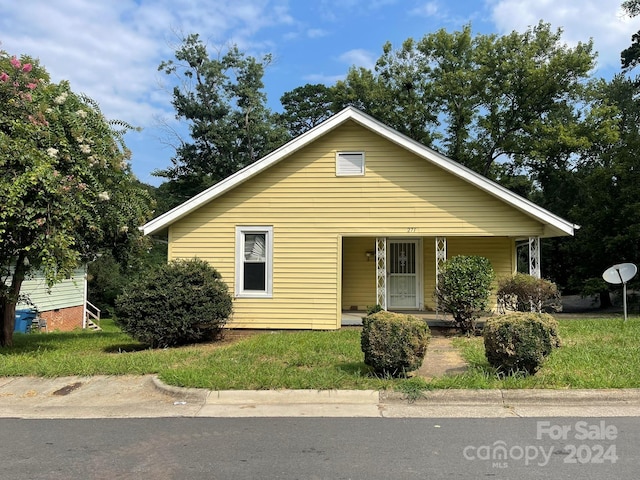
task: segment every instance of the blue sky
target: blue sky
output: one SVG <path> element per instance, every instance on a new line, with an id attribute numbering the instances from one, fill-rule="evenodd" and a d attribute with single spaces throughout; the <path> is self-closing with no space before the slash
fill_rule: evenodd
<path id="1" fill-rule="evenodd" d="M 170 59 L 181 34 L 199 33 L 213 49 L 235 42 L 244 51 L 257 57 L 270 52 L 275 57 L 264 78 L 270 108 L 278 111 L 280 95 L 306 83 L 325 83 L 329 85 L 344 77 L 351 65 L 372 68 L 386 40 L 398 45 L 408 37 L 418 38 L 442 28 L 451 31 L 459 30 L 466 24 L 471 24 L 474 32 L 505 34 L 514 30 L 523 31 L 542 20 L 564 30 L 563 40 L 569 45 L 592 38 L 599 54 L 596 75 L 609 78 L 619 70 L 620 51 L 630 44 L 631 35 L 640 29 L 640 18 L 628 19 L 620 9 L 621 0 L 136 0 L 26 0 L 2 2 L 0 6 L 0 49 L 16 55 L 26 54 L 40 59 L 55 81 L 69 80 L 74 91 L 84 93 L 97 100 L 107 117 L 124 120 L 144 129 L 128 135 L 127 143 L 133 154 L 131 167 L 141 181 L 157 185 L 161 180 L 151 175 L 152 170 L 169 166 L 173 150 L 163 124 L 176 129 L 167 80 L 156 68 L 161 61 Z"/>

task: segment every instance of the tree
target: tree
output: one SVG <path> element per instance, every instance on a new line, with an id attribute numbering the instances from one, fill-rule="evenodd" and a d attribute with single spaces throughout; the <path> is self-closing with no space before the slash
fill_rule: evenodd
<path id="1" fill-rule="evenodd" d="M 338 81 L 334 87 L 334 110 L 337 111 L 348 106 L 353 106 L 384 122 L 402 133 L 427 146 L 431 146 L 435 138 L 439 137 L 439 133 L 434 133 L 437 123 L 437 116 L 431 108 L 422 102 L 428 102 L 426 97 L 421 94 L 422 90 L 417 88 L 414 84 L 400 78 L 392 80 L 383 78 L 368 69 L 352 67 L 349 71 L 344 81 Z"/>
<path id="2" fill-rule="evenodd" d="M 640 31 L 639 31 L 632 35 L 632 42 L 630 46 L 621 52 L 621 63 L 623 69 L 629 71 L 636 67 L 640 62 Z M 640 15 L 640 0 L 627 0 L 622 3 L 622 7 L 630 17 L 635 17 Z"/>
<path id="3" fill-rule="evenodd" d="M 345 81 L 336 83 L 336 98 L 360 108 L 421 143 L 434 147 L 444 154 L 486 176 L 508 180 L 508 176 L 535 173 L 549 159 L 565 159 L 586 148 L 611 125 L 607 122 L 609 111 L 597 109 L 592 111 L 589 94 L 590 72 L 594 66 L 595 56 L 591 42 L 569 47 L 561 43 L 561 30 L 552 31 L 548 24 L 541 23 L 523 33 L 513 32 L 507 35 L 472 35 L 470 25 L 453 34 L 443 30 L 424 36 L 419 42 L 408 38 L 397 51 L 388 42 L 383 48 L 383 53 L 377 62 L 375 71 L 351 70 Z"/>
<path id="4" fill-rule="evenodd" d="M 101 248 L 125 258 L 144 246 L 137 227 L 149 218 L 151 198 L 137 187 L 128 163 L 129 153 L 122 141 L 123 132 L 131 127 L 122 122 L 108 122 L 92 99 L 72 93 L 67 82 L 52 84 L 45 70 L 27 56 L 19 59 L 0 52 L 0 234 L 0 345 L 12 346 L 16 305 L 23 280 L 35 270 L 41 270 L 49 287 L 68 276 L 79 262 L 93 258 Z"/>
<path id="5" fill-rule="evenodd" d="M 175 53 L 175 60 L 163 61 L 157 69 L 174 77 L 178 83 L 173 89 L 173 106 L 176 112 L 176 118 L 186 121 L 189 127 L 190 139 L 179 139 L 172 167 L 154 173 L 168 179 L 179 187 L 172 193 L 177 201 L 188 198 L 250 164 L 285 142 L 287 138 L 285 130 L 277 127 L 275 115 L 267 108 L 262 79 L 265 67 L 271 62 L 269 54 L 260 61 L 253 57 L 244 55 L 236 46 L 232 46 L 224 55 L 219 54 L 217 58 L 210 57 L 206 46 L 196 33 L 184 38 Z"/>
<path id="6" fill-rule="evenodd" d="M 333 106 L 333 92 L 331 88 L 321 84 L 306 84 L 282 95 L 280 100 L 283 107 L 284 111 L 279 117 L 280 121 L 285 127 L 291 137 L 296 137 L 326 120 L 334 113 Z"/>
<path id="7" fill-rule="evenodd" d="M 470 26 L 452 34 L 442 30 L 426 36 L 414 46 L 405 42 L 402 48 L 413 47 L 417 61 L 410 64 L 416 78 L 427 78 L 432 85 L 426 105 L 434 105 L 445 134 L 440 146 L 445 154 L 486 176 L 492 176 L 492 169 L 498 159 L 519 165 L 537 165 L 551 147 L 572 151 L 584 141 L 578 127 L 580 123 L 578 103 L 584 100 L 583 82 L 587 79 L 595 58 L 591 42 L 570 48 L 560 44 L 561 31 L 552 32 L 549 25 L 541 23 L 523 33 L 513 32 L 505 36 L 489 35 L 471 36 Z M 377 65 L 381 75 L 397 66 L 397 56 L 406 57 L 406 52 L 394 53 L 388 47 Z"/>
<path id="8" fill-rule="evenodd" d="M 564 253 L 571 261 L 569 283 L 577 290 L 592 293 L 601 292 L 602 305 L 607 303 L 609 286 L 603 283 L 601 275 L 605 269 L 615 263 L 631 262 L 640 263 L 640 198 L 637 193 L 640 182 L 640 160 L 637 153 L 640 149 L 640 101 L 634 81 L 619 74 L 605 86 L 607 96 L 618 110 L 620 140 L 596 150 L 580 164 L 575 175 L 576 190 L 569 213 L 582 226 L 574 238 L 567 242 Z"/>

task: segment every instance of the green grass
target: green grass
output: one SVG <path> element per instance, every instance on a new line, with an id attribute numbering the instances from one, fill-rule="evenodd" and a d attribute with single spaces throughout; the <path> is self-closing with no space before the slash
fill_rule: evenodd
<path id="1" fill-rule="evenodd" d="M 615 318 L 584 318 L 559 321 L 562 346 L 554 351 L 535 375 L 529 376 L 518 375 L 506 378 L 497 374 L 495 370 L 489 365 L 484 355 L 484 346 L 481 338 L 458 338 L 454 342 L 471 366 L 466 373 L 455 377 L 444 377 L 431 382 L 431 388 L 501 388 L 505 389 L 526 388 L 568 389 L 591 388 L 599 389 L 610 388 L 640 388 L 640 318 L 634 316 L 625 323 L 621 317 Z"/>
<path id="2" fill-rule="evenodd" d="M 36 376 L 156 374 L 167 384 L 214 389 L 392 389 L 405 392 L 409 398 L 416 398 L 422 390 L 440 388 L 609 388 L 640 387 L 640 318 L 633 317 L 625 323 L 619 318 L 560 320 L 560 330 L 563 346 L 555 350 L 535 376 L 500 377 L 487 363 L 481 338 L 455 338 L 454 343 L 471 366 L 466 373 L 427 381 L 421 378 L 397 379 L 376 377 L 363 362 L 359 329 L 319 332 L 267 332 L 222 345 L 208 344 L 156 350 L 147 349 L 121 332 L 108 320 L 102 320 L 103 332 L 80 331 L 65 333 L 15 335 L 13 349 L 0 349 L 0 376 Z"/>

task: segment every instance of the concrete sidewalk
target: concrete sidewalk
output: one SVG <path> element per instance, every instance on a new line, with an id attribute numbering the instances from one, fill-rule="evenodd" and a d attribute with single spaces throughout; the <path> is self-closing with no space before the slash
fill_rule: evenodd
<path id="1" fill-rule="evenodd" d="M 410 402 L 402 394 L 363 390 L 322 390 L 211 391 L 204 389 L 186 389 L 164 385 L 155 376 L 117 376 L 65 377 L 49 379 L 26 377 L 0 378 L 0 418 L 137 418 L 160 417 L 382 417 L 392 418 L 495 417 L 597 417 L 640 416 L 640 389 L 604 390 L 439 390 L 427 392 L 416 401 Z"/>

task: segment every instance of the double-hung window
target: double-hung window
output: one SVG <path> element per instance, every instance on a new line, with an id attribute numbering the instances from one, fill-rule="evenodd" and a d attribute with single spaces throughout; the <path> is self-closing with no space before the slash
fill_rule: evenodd
<path id="1" fill-rule="evenodd" d="M 237 226 L 236 231 L 236 297 L 272 297 L 272 261 L 273 227 L 269 226 Z"/>

